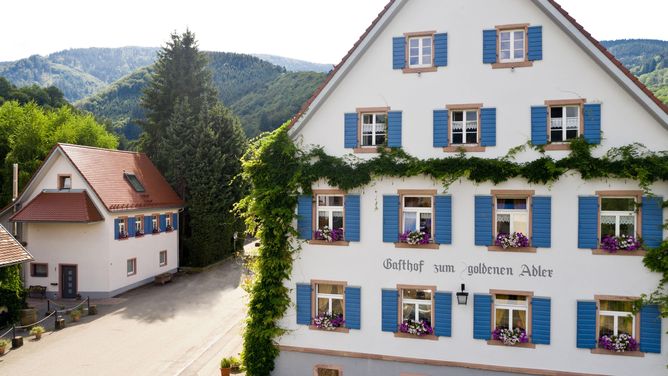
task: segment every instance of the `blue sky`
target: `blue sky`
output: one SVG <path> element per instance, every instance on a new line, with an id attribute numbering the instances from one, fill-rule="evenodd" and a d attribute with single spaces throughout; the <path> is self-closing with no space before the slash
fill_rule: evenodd
<path id="1" fill-rule="evenodd" d="M 85 0 L 41 0 L 21 1 L 11 0 L 2 5 L 4 17 L 0 27 L 0 61 L 14 60 L 36 54 L 44 55 L 68 48 L 138 46 L 161 46 L 173 30 L 183 31 L 187 26 L 196 33 L 202 49 L 246 53 L 268 53 L 323 63 L 338 63 L 389 0 L 187 0 L 117 0 L 113 1 Z M 567 10 L 599 40 L 626 38 L 644 38 L 668 40 L 665 16 L 668 12 L 668 0 L 557 0 Z"/>

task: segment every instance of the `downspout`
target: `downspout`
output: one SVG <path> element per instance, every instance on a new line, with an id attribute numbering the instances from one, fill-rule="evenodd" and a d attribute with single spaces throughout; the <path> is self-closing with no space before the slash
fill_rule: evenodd
<path id="1" fill-rule="evenodd" d="M 13 191 L 12 198 L 13 208 L 13 212 L 16 213 L 16 206 L 15 204 L 18 197 L 18 164 L 14 162 L 13 167 L 13 174 L 12 187 Z M 15 238 L 17 236 L 18 228 L 18 224 L 17 222 L 13 222 L 13 234 Z"/>

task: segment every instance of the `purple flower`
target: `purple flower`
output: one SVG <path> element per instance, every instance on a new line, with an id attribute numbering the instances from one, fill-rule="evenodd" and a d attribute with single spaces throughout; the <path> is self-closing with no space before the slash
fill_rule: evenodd
<path id="1" fill-rule="evenodd" d="M 408 319 L 410 320 L 404 320 L 399 326 L 399 330 L 400 332 L 414 335 L 418 336 L 433 335 L 433 329 L 429 323 L 424 320 L 416 321 Z"/>
<path id="2" fill-rule="evenodd" d="M 601 249 L 605 250 L 611 253 L 617 252 L 619 250 L 633 251 L 641 248 L 641 241 L 637 239 L 631 235 L 622 235 L 618 237 L 611 235 L 605 235 L 601 240 Z"/>
<path id="3" fill-rule="evenodd" d="M 622 333 L 617 336 L 613 335 L 612 336 L 604 335 L 600 337 L 598 343 L 599 347 L 607 350 L 615 352 L 636 351 L 638 350 L 638 342 L 631 336 L 625 333 Z"/>
<path id="4" fill-rule="evenodd" d="M 529 340 L 524 329 L 516 328 L 512 330 L 504 328 L 497 327 L 492 333 L 492 338 L 502 342 L 506 345 L 512 346 L 521 343 L 527 343 Z"/>
<path id="5" fill-rule="evenodd" d="M 418 244 L 422 245 L 430 243 L 431 239 L 430 233 L 422 231 L 411 231 L 409 230 L 399 235 L 399 240 L 400 242 L 414 245 Z"/>
<path id="6" fill-rule="evenodd" d="M 334 242 L 343 240 L 343 232 L 344 234 L 343 228 L 339 228 L 331 229 L 325 225 L 323 228 L 315 231 L 315 239 L 320 240 L 324 240 L 330 242 Z"/>
<path id="7" fill-rule="evenodd" d="M 520 232 L 515 232 L 511 234 L 500 233 L 496 236 L 495 245 L 501 247 L 505 249 L 510 248 L 524 248 L 529 246 L 529 238 Z"/>
<path id="8" fill-rule="evenodd" d="M 313 323 L 317 328 L 330 331 L 340 327 L 344 327 L 345 321 L 343 318 L 343 315 L 333 315 L 325 313 L 317 316 L 313 319 Z"/>

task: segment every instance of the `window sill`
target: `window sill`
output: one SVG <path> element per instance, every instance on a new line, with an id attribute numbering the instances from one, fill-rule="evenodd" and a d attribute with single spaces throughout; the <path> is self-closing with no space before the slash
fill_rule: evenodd
<path id="1" fill-rule="evenodd" d="M 439 249 L 439 244 L 432 243 L 428 244 L 411 244 L 399 242 L 396 242 L 395 244 L 394 242 L 395 248 L 410 249 L 430 249 L 435 250 Z"/>
<path id="2" fill-rule="evenodd" d="M 336 328 L 333 330 L 327 330 L 321 329 L 314 325 L 309 325 L 309 329 L 312 330 L 324 332 L 343 333 L 349 333 L 349 328 L 342 327 Z"/>
<path id="3" fill-rule="evenodd" d="M 359 147 L 353 149 L 353 153 L 358 154 L 376 154 L 380 152 L 379 149 L 383 149 L 386 151 L 390 151 L 390 149 L 386 147 Z"/>
<path id="4" fill-rule="evenodd" d="M 521 62 L 514 62 L 500 63 L 502 62 L 494 63 L 492 64 L 492 68 L 495 69 L 506 69 L 510 68 L 529 67 L 533 66 L 533 62 L 531 61 L 525 61 Z"/>
<path id="5" fill-rule="evenodd" d="M 432 335 L 420 336 L 410 334 L 401 332 L 395 332 L 394 334 L 395 338 L 405 338 L 423 340 L 427 340 L 438 341 L 438 337 L 436 335 Z"/>
<path id="6" fill-rule="evenodd" d="M 472 152 L 484 152 L 486 151 L 486 147 L 482 146 L 474 146 L 458 145 L 456 146 L 451 146 L 445 147 L 444 146 L 443 151 L 447 153 L 456 153 L 465 152 L 463 153 Z"/>
<path id="7" fill-rule="evenodd" d="M 640 357 L 644 357 L 645 355 L 644 353 L 639 351 L 621 352 L 615 352 L 608 350 L 600 348 L 595 348 L 590 350 L 592 354 L 608 355 L 621 356 Z"/>
<path id="8" fill-rule="evenodd" d="M 415 73 L 426 73 L 435 72 L 437 71 L 437 67 L 423 67 L 419 68 L 403 68 L 403 73 L 408 73 L 406 74 Z"/>
<path id="9" fill-rule="evenodd" d="M 543 146 L 543 150 L 548 151 L 566 151 L 571 150 L 571 146 L 570 143 L 552 143 Z"/>
<path id="10" fill-rule="evenodd" d="M 646 250 L 641 250 L 643 249 L 631 251 L 619 250 L 615 252 L 610 252 L 606 250 L 600 249 L 592 249 L 592 255 L 598 255 L 621 256 L 645 256 L 647 252 Z"/>
<path id="11" fill-rule="evenodd" d="M 488 251 L 498 252 L 525 253 L 535 253 L 537 252 L 537 248 L 533 247 L 511 248 L 505 248 L 498 246 L 488 246 Z"/>
<path id="12" fill-rule="evenodd" d="M 349 242 L 347 241 L 341 241 L 331 242 L 324 240 L 309 240 L 307 244 L 316 245 L 339 246 L 349 246 Z"/>
<path id="13" fill-rule="evenodd" d="M 494 340 L 488 340 L 487 343 L 489 345 L 496 346 L 500 346 L 514 348 L 512 347 L 519 348 L 526 348 L 535 349 L 535 344 L 531 343 L 519 343 L 515 345 L 506 345 L 501 342 L 502 341 Z"/>

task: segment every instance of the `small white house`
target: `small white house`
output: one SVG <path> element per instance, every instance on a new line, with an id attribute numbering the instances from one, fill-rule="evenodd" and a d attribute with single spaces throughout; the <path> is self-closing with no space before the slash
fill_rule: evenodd
<path id="1" fill-rule="evenodd" d="M 448 186 L 426 175 L 408 178 L 378 177 L 366 186 L 345 191 L 323 180 L 313 183 L 312 192 L 299 198 L 296 226 L 302 240 L 289 280 L 285 282 L 294 304 L 280 323 L 287 333 L 279 338 L 280 354 L 273 374 L 294 376 L 431 375 L 664 375 L 668 349 L 667 326 L 656 305 L 648 305 L 634 315 L 631 302 L 655 289 L 662 277 L 643 266 L 643 248 L 609 252 L 603 240 L 625 236 L 641 237 L 646 247 L 657 247 L 668 234 L 662 227 L 666 213 L 660 201 L 668 195 L 668 181 L 658 181 L 645 188 L 631 179 L 585 179 L 571 171 L 552 184 L 533 184 L 522 178 L 476 184 L 462 177 Z M 656 153 L 668 147 L 668 107 L 662 103 L 553 0 L 391 0 L 294 121 L 288 134 L 304 151 L 319 146 L 329 155 L 367 160 L 377 156 L 378 147 L 400 149 L 419 159 L 456 157 L 460 153 L 481 158 L 500 158 L 527 142 L 542 146 L 542 151 L 529 147 L 515 155 L 516 162 L 530 162 L 547 155 L 557 160 L 569 155 L 572 140 L 580 137 L 597 146 L 593 153 L 599 156 L 614 148 L 639 142 Z M 621 335 L 633 337 L 639 346 L 630 345 L 624 353 L 610 351 L 607 340 Z M 421 245 L 400 236 L 413 231 L 431 235 Z M 340 318 L 326 330 L 317 318 L 327 315 Z M 504 341 L 500 334 L 515 333 L 519 343 Z M 465 305 L 456 298 L 463 288 L 468 297 Z M 337 230 L 337 236 L 323 236 L 324 227 Z M 421 325 L 421 337 L 407 327 Z"/>
<path id="2" fill-rule="evenodd" d="M 158 274 L 176 272 L 178 265 L 178 235 L 179 211 L 184 204 L 146 155 L 134 152 L 111 150 L 59 143 L 53 149 L 15 202 L 2 213 L 2 217 L 18 223 L 17 235 L 34 257 L 25 274 L 25 286 L 46 286 L 48 297 L 73 298 L 78 296 L 96 298 L 111 297 L 151 281 Z"/>

